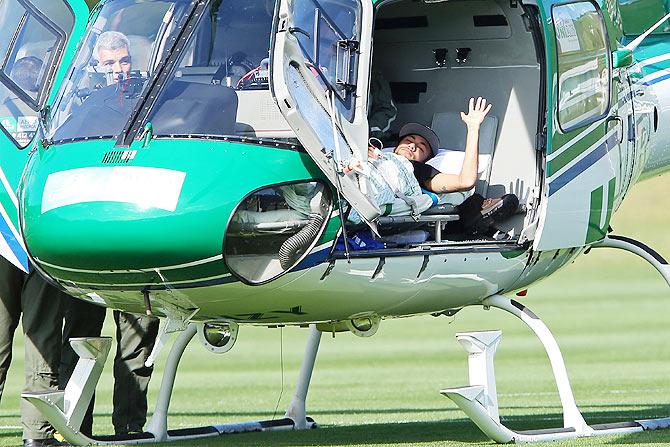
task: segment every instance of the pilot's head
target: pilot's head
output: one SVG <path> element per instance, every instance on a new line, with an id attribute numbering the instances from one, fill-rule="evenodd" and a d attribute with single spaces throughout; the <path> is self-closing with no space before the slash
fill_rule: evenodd
<path id="1" fill-rule="evenodd" d="M 122 33 L 115 31 L 106 31 L 99 36 L 95 45 L 93 53 L 98 62 L 98 66 L 112 73 L 113 82 L 118 82 L 121 74 L 127 76 L 131 69 L 130 43 L 127 37 Z"/>
<path id="2" fill-rule="evenodd" d="M 418 123 L 408 123 L 401 128 L 399 134 L 400 141 L 394 151 L 395 153 L 413 161 L 424 162 L 433 157 L 439 149 L 439 139 L 433 130 L 428 127 Z"/>
<path id="3" fill-rule="evenodd" d="M 18 85 L 27 92 L 34 93 L 39 92 L 39 77 L 42 66 L 42 60 L 33 56 L 27 56 L 16 61 L 13 66 L 9 77 Z"/>

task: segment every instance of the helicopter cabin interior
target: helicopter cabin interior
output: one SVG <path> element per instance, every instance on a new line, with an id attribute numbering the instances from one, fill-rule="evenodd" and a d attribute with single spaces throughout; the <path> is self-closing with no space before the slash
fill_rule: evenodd
<path id="1" fill-rule="evenodd" d="M 384 234 L 397 234 L 419 229 L 425 230 L 426 240 L 407 238 L 403 244 L 430 243 L 517 242 L 523 229 L 535 221 L 537 205 L 525 207 L 541 182 L 541 151 L 536 150 L 537 136 L 544 124 L 543 75 L 543 50 L 536 7 L 523 5 L 516 0 L 387 0 L 375 4 L 372 58 L 372 70 L 380 72 L 389 84 L 397 111 L 391 130 L 395 134 L 405 122 L 417 122 L 428 125 L 436 131 L 446 152 L 440 158 L 440 170 L 452 173 L 460 172 L 466 135 L 459 113 L 467 108 L 469 97 L 483 96 L 494 106 L 480 131 L 479 179 L 474 190 L 485 197 L 498 197 L 510 193 L 516 194 L 521 204 L 518 214 L 497 225 L 499 239 L 484 235 L 459 234 L 456 226 L 446 223 L 457 218 L 452 207 L 445 218 L 445 207 L 428 212 L 442 217 L 423 217 L 419 223 L 411 216 L 401 225 L 397 217 L 379 227 Z M 196 108 L 184 119 L 184 102 L 168 93 L 151 119 L 156 137 L 200 134 L 223 135 L 252 140 L 294 141 L 295 135 L 277 107 L 268 88 L 269 72 L 268 46 L 272 19 L 272 1 L 252 0 L 239 7 L 234 3 L 221 2 L 217 13 L 199 26 L 174 74 L 173 85 L 198 87 L 200 101 L 226 103 L 216 123 L 209 118 L 217 113 L 196 113 Z M 331 26 L 345 28 L 356 22 L 358 2 L 353 0 L 303 0 L 293 8 L 310 11 L 317 6 L 330 16 Z M 306 46 L 323 43 L 309 40 Z M 454 205 L 464 198 L 457 195 Z M 243 204 L 237 211 L 248 211 Z M 135 36 L 130 42 L 140 42 Z"/>
<path id="2" fill-rule="evenodd" d="M 466 134 L 466 129 L 460 118 L 460 111 L 467 110 L 468 98 L 482 96 L 494 106 L 480 128 L 479 178 L 474 190 L 485 197 L 499 197 L 510 192 L 518 196 L 521 205 L 518 213 L 497 225 L 505 240 L 517 241 L 522 230 L 536 218 L 535 214 L 527 211 L 528 200 L 540 184 L 541 153 L 536 149 L 537 135 L 542 129 L 544 115 L 542 49 L 536 12 L 533 7 L 526 7 L 515 1 L 500 0 L 434 1 L 391 0 L 378 4 L 375 19 L 373 69 L 379 71 L 389 84 L 398 114 L 390 128 L 395 134 L 404 123 L 413 121 L 428 125 L 439 135 L 441 148 L 435 167 L 440 166 L 440 170 L 457 174 L 460 170 Z M 429 241 L 445 243 L 473 239 L 471 235 L 445 233 L 436 229 L 440 224 L 450 228 L 449 224 L 434 221 L 424 225 L 429 231 Z"/>

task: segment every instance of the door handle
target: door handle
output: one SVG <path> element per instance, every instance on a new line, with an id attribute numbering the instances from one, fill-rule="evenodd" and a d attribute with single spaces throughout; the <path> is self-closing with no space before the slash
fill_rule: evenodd
<path id="1" fill-rule="evenodd" d="M 302 34 L 308 38 L 309 39 L 311 39 L 311 34 L 301 28 L 297 27 L 289 27 L 288 30 L 289 33 L 293 34 L 297 33 Z"/>
<path id="2" fill-rule="evenodd" d="M 618 116 L 611 116 L 606 119 L 606 133 L 610 128 L 609 124 L 612 122 L 617 122 L 620 127 L 619 138 L 619 143 L 620 145 L 623 141 L 624 131 L 623 133 L 624 125 L 623 120 Z"/>

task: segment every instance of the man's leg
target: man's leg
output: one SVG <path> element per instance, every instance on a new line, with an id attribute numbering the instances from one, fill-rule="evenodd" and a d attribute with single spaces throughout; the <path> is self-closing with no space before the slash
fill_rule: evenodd
<path id="1" fill-rule="evenodd" d="M 146 421 L 147 403 L 147 390 L 153 368 L 147 368 L 144 364 L 152 350 L 158 333 L 159 321 L 156 317 L 138 316 L 114 310 L 114 317 L 117 328 L 116 334 L 117 348 L 114 363 L 114 373 L 115 381 L 114 386 L 113 409 L 112 421 L 117 434 L 123 434 L 131 432 L 141 432 Z"/>
<path id="2" fill-rule="evenodd" d="M 63 330 L 63 342 L 59 375 L 60 389 L 64 389 L 72 374 L 79 358 L 72 348 L 69 342 L 69 338 L 84 337 L 99 337 L 101 333 L 105 317 L 106 308 L 75 298 L 69 297 L 64 300 L 64 316 L 65 320 Z M 83 420 L 80 430 L 84 435 L 91 436 L 92 432 L 93 418 L 93 414 L 95 395 L 93 395 L 89 407 Z"/>
<path id="3" fill-rule="evenodd" d="M 25 276 L 26 275 L 3 258 L 0 257 L 0 400 L 3 393 L 7 372 L 10 366 L 12 358 L 12 345 L 14 333 L 18 324 L 21 312 L 21 292 Z"/>
<path id="4" fill-rule="evenodd" d="M 41 277 L 37 271 L 32 270 L 29 274 L 24 285 L 21 298 L 23 315 L 22 322 L 25 335 L 25 392 L 48 391 L 58 391 L 58 370 L 60 362 L 62 320 L 61 305 L 67 295 L 50 285 Z M 24 429 L 22 438 L 36 440 L 52 438 L 54 430 L 37 409 L 26 401 L 22 399 L 21 406 L 22 424 Z"/>

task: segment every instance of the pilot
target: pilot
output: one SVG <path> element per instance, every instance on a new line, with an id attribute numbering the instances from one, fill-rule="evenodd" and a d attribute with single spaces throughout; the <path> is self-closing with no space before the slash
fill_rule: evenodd
<path id="1" fill-rule="evenodd" d="M 127 79 L 132 67 L 132 61 L 130 53 L 130 43 L 128 38 L 122 33 L 115 31 L 106 31 L 99 35 L 92 53 L 97 61 L 97 66 L 102 69 L 107 73 L 111 74 L 111 81 L 115 82 L 119 82 L 120 78 Z"/>
<path id="2" fill-rule="evenodd" d="M 107 84 L 102 86 L 98 85 L 91 91 L 87 89 L 81 89 L 82 94 L 78 96 L 83 99 L 77 112 L 70 115 L 58 129 L 60 135 L 78 136 L 83 135 L 116 135 L 125 125 L 143 89 L 145 81 L 138 72 L 132 70 L 132 60 L 129 40 L 124 34 L 116 31 L 105 31 L 98 37 L 91 56 L 94 69 L 99 73 L 106 75 Z"/>

